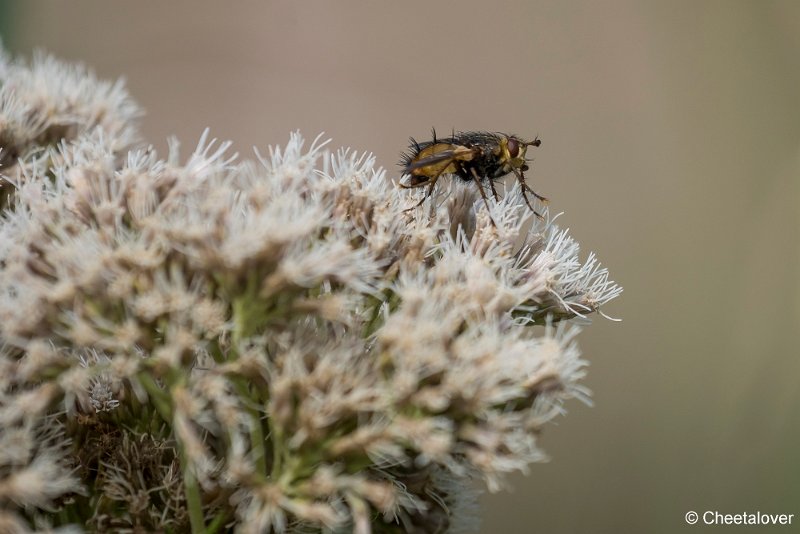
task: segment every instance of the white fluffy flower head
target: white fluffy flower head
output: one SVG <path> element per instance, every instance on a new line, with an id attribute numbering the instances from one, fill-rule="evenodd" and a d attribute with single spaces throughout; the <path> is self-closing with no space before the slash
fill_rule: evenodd
<path id="1" fill-rule="evenodd" d="M 570 398 L 588 399 L 575 326 L 621 293 L 592 253 L 583 260 L 577 242 L 551 219 L 533 218 L 517 187 L 485 205 L 471 188 L 451 179 L 417 209 L 415 194 L 397 187 L 369 154 L 328 150 L 320 138 L 309 144 L 296 132 L 282 148 L 272 147 L 245 160 L 205 133 L 184 163 L 174 142 L 166 159 L 136 142 L 136 109 L 121 84 L 103 83 L 82 67 L 68 67 L 42 55 L 29 66 L 0 58 L 0 133 L 4 202 L 0 228 L 0 442 L 8 445 L 0 471 L 1 522 L 27 523 L 59 506 L 53 521 L 79 520 L 94 529 L 197 530 L 229 524 L 244 532 L 352 529 L 358 532 L 465 531 L 471 495 L 459 490 L 470 478 L 482 478 L 492 492 L 502 488 L 506 476 L 544 458 L 535 436 Z M 37 432 L 47 434 L 47 446 L 35 443 Z M 19 485 L 23 480 L 35 482 L 35 493 Z M 43 476 L 57 482 L 42 490 Z"/>

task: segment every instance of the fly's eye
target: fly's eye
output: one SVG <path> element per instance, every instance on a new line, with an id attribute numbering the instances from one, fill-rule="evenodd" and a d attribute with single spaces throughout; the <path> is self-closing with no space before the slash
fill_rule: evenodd
<path id="1" fill-rule="evenodd" d="M 507 142 L 507 146 L 509 154 L 512 158 L 518 157 L 519 153 L 520 145 L 518 141 L 513 138 L 509 138 Z"/>

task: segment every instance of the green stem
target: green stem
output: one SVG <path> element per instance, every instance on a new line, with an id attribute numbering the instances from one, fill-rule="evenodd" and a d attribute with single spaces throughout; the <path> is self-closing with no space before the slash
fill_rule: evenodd
<path id="1" fill-rule="evenodd" d="M 248 278 L 244 292 L 232 300 L 232 308 L 234 324 L 233 335 L 234 346 L 251 335 L 255 330 L 262 318 L 258 316 L 265 312 L 265 303 L 261 302 L 258 294 L 260 282 L 260 278 L 257 272 L 253 271 L 248 274 Z"/>
<path id="2" fill-rule="evenodd" d="M 227 519 L 229 515 L 223 511 L 218 513 L 207 527 L 206 526 L 205 534 L 215 534 L 220 528 Z"/>
<path id="3" fill-rule="evenodd" d="M 165 422 L 171 422 L 172 416 L 172 410 L 164 390 L 158 386 L 152 376 L 145 371 L 137 374 L 137 377 L 140 383 L 148 394 L 153 404 Z"/>
<path id="4" fill-rule="evenodd" d="M 283 460 L 283 443 L 282 434 L 279 429 L 275 428 L 272 419 L 269 419 L 271 441 L 273 449 L 273 460 L 271 468 L 271 478 L 275 480 L 281 472 L 283 468 L 282 462 Z"/>
<path id="5" fill-rule="evenodd" d="M 183 465 L 183 473 L 185 492 L 192 531 L 194 533 L 201 533 L 205 532 L 205 526 L 200 489 L 196 479 L 189 466 L 184 454 L 182 452 L 181 457 L 181 461 Z"/>
<path id="6" fill-rule="evenodd" d="M 252 422 L 250 426 L 250 437 L 252 450 L 256 452 L 255 459 L 257 471 L 263 475 L 267 474 L 265 443 L 265 439 L 262 429 L 260 415 L 257 409 L 247 406 L 246 409 Z M 255 402 L 246 385 L 239 380 L 234 380 L 236 391 L 247 401 L 245 405 L 251 402 Z"/>

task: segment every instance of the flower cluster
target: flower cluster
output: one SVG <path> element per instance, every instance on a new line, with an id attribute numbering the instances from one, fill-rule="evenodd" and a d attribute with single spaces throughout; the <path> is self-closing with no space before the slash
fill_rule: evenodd
<path id="1" fill-rule="evenodd" d="M 485 206 L 468 186 L 453 181 L 420 207 L 407 211 L 419 199 L 391 183 L 369 155 L 326 150 L 324 141 L 307 144 L 295 133 L 284 147 L 241 163 L 227 144 L 204 137 L 184 163 L 174 143 L 165 160 L 136 141 L 136 108 L 121 85 L 99 82 L 88 71 L 38 56 L 29 67 L 0 56 L 0 143 L 5 204 L 0 226 L 0 532 L 57 527 L 91 531 L 302 532 L 343 529 L 358 532 L 459 532 L 474 528 L 475 479 L 482 479 L 492 491 L 501 488 L 505 476 L 543 458 L 535 436 L 569 398 L 587 399 L 575 323 L 622 292 L 592 256 L 581 262 L 577 243 L 551 220 L 532 217 L 517 188 Z"/>

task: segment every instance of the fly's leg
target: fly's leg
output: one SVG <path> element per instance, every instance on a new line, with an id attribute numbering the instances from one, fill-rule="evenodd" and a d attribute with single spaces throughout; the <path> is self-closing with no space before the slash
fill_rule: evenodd
<path id="1" fill-rule="evenodd" d="M 475 182 L 478 188 L 487 210 L 487 213 L 492 224 L 496 229 L 497 225 L 491 216 L 491 212 L 489 207 L 488 200 L 486 193 L 481 183 L 481 179 L 476 170 L 472 167 L 469 168 L 475 180 Z"/>
<path id="2" fill-rule="evenodd" d="M 548 203 L 548 199 L 540 195 L 534 191 L 531 187 L 527 185 L 524 176 L 521 171 L 514 169 L 514 173 L 520 186 L 522 191 L 522 195 L 525 202 L 529 208 L 534 214 L 538 218 L 543 220 L 544 218 L 541 214 L 536 211 L 531 204 L 525 192 L 529 192 L 532 194 L 538 199 L 544 203 Z"/>
<path id="3" fill-rule="evenodd" d="M 410 211 L 422 205 L 426 199 L 430 197 L 436 182 L 436 180 L 432 180 L 430 184 L 427 189 L 426 193 L 420 201 L 413 206 L 402 211 L 406 212 Z"/>
<path id="4" fill-rule="evenodd" d="M 494 199 L 497 201 L 499 200 L 498 194 L 496 190 L 494 181 L 490 177 L 489 182 Z"/>
<path id="5" fill-rule="evenodd" d="M 435 176 L 430 179 L 430 184 L 427 189 L 426 193 L 423 197 L 418 203 L 411 207 L 402 211 L 406 212 L 410 211 L 422 205 L 425 200 L 430 197 L 432 193 L 436 183 L 441 175 L 443 174 L 444 168 L 438 172 Z"/>

